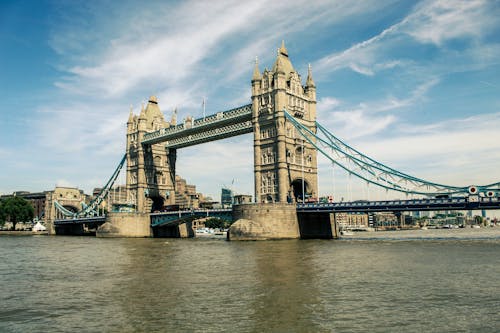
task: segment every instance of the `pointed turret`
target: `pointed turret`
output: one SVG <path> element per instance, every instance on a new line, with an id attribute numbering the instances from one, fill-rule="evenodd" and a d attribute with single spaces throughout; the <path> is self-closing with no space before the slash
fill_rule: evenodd
<path id="1" fill-rule="evenodd" d="M 133 121 L 133 109 L 131 104 L 130 108 L 129 117 L 127 123 L 132 123 Z"/>
<path id="2" fill-rule="evenodd" d="M 288 52 L 285 46 L 285 44 L 284 40 L 282 40 L 281 47 L 279 49 L 279 54 L 281 54 L 287 57 L 288 57 Z"/>
<path id="3" fill-rule="evenodd" d="M 257 81 L 262 79 L 261 73 L 260 72 L 258 68 L 258 59 L 256 56 L 255 60 L 255 64 L 252 79 L 252 81 Z"/>
<path id="4" fill-rule="evenodd" d="M 144 103 L 141 103 L 141 110 L 139 115 L 139 119 L 146 119 L 146 114 L 144 106 Z"/>
<path id="5" fill-rule="evenodd" d="M 281 59 L 281 53 L 280 49 L 278 49 L 278 53 L 276 61 L 274 68 L 274 70 L 276 73 L 280 73 L 285 74 L 285 71 L 282 60 Z"/>
<path id="6" fill-rule="evenodd" d="M 295 72 L 295 71 L 288 56 L 288 52 L 285 46 L 285 44 L 283 40 L 281 46 L 281 47 L 277 49 L 277 57 L 274 65 L 272 71 L 276 73 L 276 72 L 285 73 L 288 79 L 290 75 L 290 73 Z"/>
<path id="7" fill-rule="evenodd" d="M 310 63 L 308 66 L 308 75 L 306 81 L 306 87 L 315 87 L 315 84 L 312 77 L 312 71 Z"/>

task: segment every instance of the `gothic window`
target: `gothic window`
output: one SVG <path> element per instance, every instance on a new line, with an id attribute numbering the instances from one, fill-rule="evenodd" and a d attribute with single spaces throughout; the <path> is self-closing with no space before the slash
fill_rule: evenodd
<path id="1" fill-rule="evenodd" d="M 303 154 L 302 147 L 298 147 L 296 150 L 296 163 L 302 163 Z"/>

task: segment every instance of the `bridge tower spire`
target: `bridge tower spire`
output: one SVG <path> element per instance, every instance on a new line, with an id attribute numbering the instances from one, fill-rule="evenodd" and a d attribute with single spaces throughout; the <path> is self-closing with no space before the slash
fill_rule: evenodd
<path id="1" fill-rule="evenodd" d="M 283 40 L 280 48 L 278 48 L 277 57 L 271 71 L 266 70 L 260 75 L 256 64 L 252 78 L 252 121 L 254 129 L 254 160 L 255 194 L 256 202 L 292 202 L 302 201 L 308 197 L 317 197 L 318 193 L 317 174 L 317 154 L 315 148 L 309 143 L 304 141 L 285 117 L 285 110 L 291 114 L 300 122 L 315 132 L 316 108 L 316 97 L 315 88 L 310 68 L 308 74 L 308 79 L 304 87 L 301 82 L 301 78 L 291 63 Z"/>

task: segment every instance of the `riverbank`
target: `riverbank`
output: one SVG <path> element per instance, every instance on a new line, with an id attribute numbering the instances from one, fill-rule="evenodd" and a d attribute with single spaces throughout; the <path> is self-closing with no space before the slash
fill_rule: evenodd
<path id="1" fill-rule="evenodd" d="M 30 231 L 11 231 L 3 230 L 1 231 L 0 232 L 0 236 L 4 235 L 5 236 L 24 236 L 43 235 L 48 235 L 48 232 L 46 231 L 42 232 Z"/>
<path id="2" fill-rule="evenodd" d="M 435 239 L 439 240 L 452 239 L 465 239 L 469 240 L 476 239 L 500 239 L 500 227 L 483 227 L 479 228 L 467 228 L 445 229 L 417 229 L 403 230 L 381 231 L 368 232 L 360 231 L 356 231 L 351 234 L 341 236 L 341 240 L 376 240 L 374 239 L 383 240 L 431 240 Z"/>

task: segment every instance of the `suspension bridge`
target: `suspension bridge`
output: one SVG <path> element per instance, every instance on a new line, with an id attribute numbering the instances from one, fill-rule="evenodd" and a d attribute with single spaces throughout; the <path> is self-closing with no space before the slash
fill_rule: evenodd
<path id="1" fill-rule="evenodd" d="M 73 227 L 97 229 L 106 224 L 110 233 L 120 236 L 146 236 L 159 233 L 150 231 L 178 227 L 198 218 L 213 217 L 242 221 L 236 225 L 234 234 L 252 238 L 250 230 L 257 224 L 266 238 L 330 237 L 335 223 L 335 212 L 386 212 L 500 209 L 500 181 L 484 185 L 455 186 L 429 181 L 394 169 L 353 148 L 316 121 L 316 89 L 310 66 L 304 86 L 293 66 L 283 43 L 278 51 L 277 57 L 272 69 L 260 72 L 256 61 L 252 79 L 252 103 L 197 119 L 189 117 L 178 125 L 175 114 L 170 121 L 166 121 L 159 108 L 157 98 L 152 96 L 136 116 L 131 110 L 127 124 L 127 145 L 125 154 L 107 182 L 93 200 L 77 209 L 69 208 L 56 199 L 53 203 L 55 214 L 51 217 L 55 228 L 63 233 Z M 175 183 L 177 151 L 183 148 L 253 132 L 254 140 L 254 173 L 255 195 L 253 204 L 231 210 L 193 209 L 164 212 L 164 207 L 175 205 Z M 332 168 L 342 170 L 345 175 L 359 180 L 369 188 L 378 188 L 388 192 L 400 192 L 407 200 L 370 200 L 324 203 L 314 202 L 318 196 L 318 154 L 330 161 Z M 283 219 L 294 220 L 298 227 L 288 225 Z M 122 184 L 116 184 L 121 174 L 124 179 Z M 130 225 L 136 225 L 131 232 Z"/>

